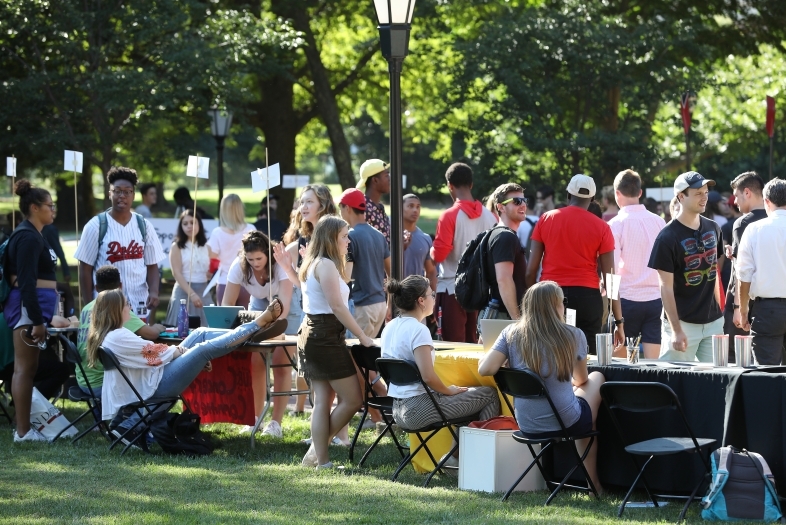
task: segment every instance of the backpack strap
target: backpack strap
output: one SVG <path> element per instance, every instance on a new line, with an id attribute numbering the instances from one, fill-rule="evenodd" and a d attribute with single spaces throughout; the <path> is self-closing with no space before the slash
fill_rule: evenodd
<path id="1" fill-rule="evenodd" d="M 98 213 L 99 225 L 98 244 L 97 242 L 98 252 L 93 267 L 97 265 L 100 254 L 100 247 L 106 235 L 108 228 L 108 224 L 107 213 L 112 209 L 110 208 L 105 211 L 99 214 Z M 147 231 L 145 219 L 139 214 L 135 212 L 131 212 L 136 218 L 138 227 L 143 237 L 143 250 L 146 243 L 146 235 Z"/>
<path id="2" fill-rule="evenodd" d="M 765 485 L 773 498 L 774 503 L 777 507 L 779 512 L 781 512 L 781 508 L 779 498 L 775 486 L 775 479 L 766 461 L 760 454 L 743 449 L 742 453 L 746 455 L 751 461 L 762 478 Z"/>
<path id="3" fill-rule="evenodd" d="M 716 474 L 712 480 L 707 494 L 701 501 L 701 506 L 705 509 L 709 508 L 717 496 L 720 494 L 728 479 L 728 471 L 727 464 L 729 455 L 732 451 L 731 447 L 722 447 L 717 450 L 718 456 L 718 461 L 716 467 Z"/>

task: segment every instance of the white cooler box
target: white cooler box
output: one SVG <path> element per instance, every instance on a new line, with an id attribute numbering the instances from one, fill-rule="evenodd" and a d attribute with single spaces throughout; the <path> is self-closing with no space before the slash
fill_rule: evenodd
<path id="1" fill-rule="evenodd" d="M 533 459 L 527 446 L 517 442 L 512 438 L 513 430 L 490 430 L 460 427 L 459 484 L 459 489 L 489 492 L 506 492 Z M 536 464 L 517 486 L 516 491 L 533 491 L 545 489 L 545 482 Z M 539 451 L 537 445 L 534 450 Z"/>

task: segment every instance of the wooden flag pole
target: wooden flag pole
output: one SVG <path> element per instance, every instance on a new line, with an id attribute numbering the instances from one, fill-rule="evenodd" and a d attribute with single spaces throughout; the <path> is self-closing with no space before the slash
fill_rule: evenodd
<path id="1" fill-rule="evenodd" d="M 272 303 L 272 281 L 273 277 L 272 266 L 272 241 L 270 237 L 271 230 L 270 219 L 270 187 L 269 170 L 268 151 L 266 146 L 265 151 L 266 168 L 267 192 L 267 225 L 268 247 L 269 251 L 268 258 L 269 274 L 268 272 L 269 296 L 269 304 Z"/>
<path id="2" fill-rule="evenodd" d="M 197 225 L 198 225 L 196 217 L 197 211 L 198 185 L 201 157 L 198 157 L 197 166 L 197 171 L 195 179 L 195 192 L 194 197 L 193 220 L 191 239 L 191 252 L 188 284 L 190 290 L 191 288 L 193 273 L 193 261 L 195 249 L 195 237 Z M 190 293 L 187 298 L 186 309 L 189 310 L 190 300 Z"/>
<path id="3" fill-rule="evenodd" d="M 74 183 L 75 213 L 75 230 L 76 234 L 77 250 L 79 243 L 78 213 L 78 198 L 77 183 L 78 183 L 76 170 L 77 166 L 77 160 L 76 153 L 74 150 L 73 155 L 73 161 L 72 165 L 73 167 Z M 82 295 L 81 285 L 79 287 L 79 272 L 77 272 L 78 287 L 79 293 L 78 291 L 80 310 L 84 305 Z"/>

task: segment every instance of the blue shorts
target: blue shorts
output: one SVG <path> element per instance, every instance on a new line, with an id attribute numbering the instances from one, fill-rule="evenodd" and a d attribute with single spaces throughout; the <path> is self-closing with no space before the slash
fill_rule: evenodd
<path id="1" fill-rule="evenodd" d="M 641 302 L 627 300 L 622 297 L 621 302 L 622 315 L 625 321 L 624 326 L 625 335 L 628 337 L 636 337 L 640 332 L 642 335 L 641 342 L 651 344 L 661 344 L 661 317 L 663 308 L 661 299 Z"/>
<path id="2" fill-rule="evenodd" d="M 583 435 L 592 431 L 592 414 L 591 409 L 587 401 L 584 398 L 576 396 L 581 410 L 579 419 L 572 425 L 566 429 L 569 436 L 578 436 Z M 532 439 L 542 439 L 556 437 L 564 437 L 561 430 L 530 434 L 522 431 L 525 437 Z"/>

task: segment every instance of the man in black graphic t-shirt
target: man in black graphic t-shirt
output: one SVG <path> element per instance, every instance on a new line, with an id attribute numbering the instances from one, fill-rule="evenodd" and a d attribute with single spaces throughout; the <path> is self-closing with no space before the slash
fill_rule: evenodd
<path id="1" fill-rule="evenodd" d="M 700 216 L 706 206 L 708 198 L 708 186 L 715 186 L 715 181 L 705 179 L 697 171 L 680 174 L 674 184 L 674 190 L 680 201 L 681 207 L 680 213 L 658 235 L 652 250 L 648 266 L 658 271 L 662 299 L 665 314 L 662 325 L 660 359 L 671 361 L 694 361 L 712 362 L 712 335 L 723 334 L 723 320 L 720 305 L 720 290 L 718 284 L 717 260 L 722 238 L 720 227 L 713 221 Z"/>

